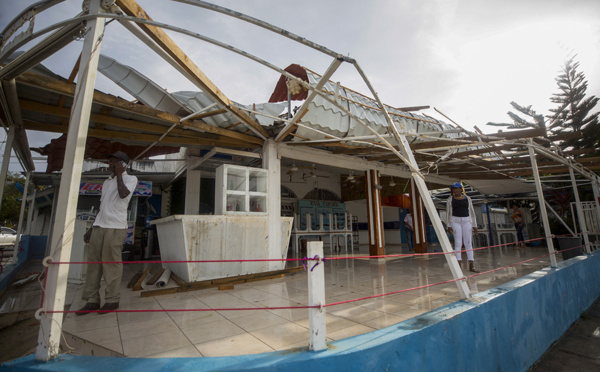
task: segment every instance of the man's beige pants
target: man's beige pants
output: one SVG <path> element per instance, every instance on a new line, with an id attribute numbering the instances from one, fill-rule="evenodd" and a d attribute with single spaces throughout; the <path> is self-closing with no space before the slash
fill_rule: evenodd
<path id="1" fill-rule="evenodd" d="M 122 275 L 122 263 L 105 263 L 101 264 L 87 264 L 86 278 L 82 298 L 90 303 L 100 303 L 100 286 L 102 277 L 104 277 L 106 283 L 105 296 L 105 303 L 112 303 L 119 302 L 120 294 L 120 287 Z M 94 226 L 88 246 L 88 262 L 118 262 L 122 261 L 122 246 L 127 234 L 127 229 L 109 229 Z"/>

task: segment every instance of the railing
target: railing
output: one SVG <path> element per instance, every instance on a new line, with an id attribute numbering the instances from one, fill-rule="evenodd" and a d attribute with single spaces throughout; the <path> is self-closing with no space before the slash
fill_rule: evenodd
<path id="1" fill-rule="evenodd" d="M 430 256 L 450 254 L 455 254 L 455 252 L 445 252 L 398 254 L 378 256 L 347 256 L 325 257 L 323 251 L 323 241 L 307 243 L 308 253 L 306 258 L 279 259 L 243 260 L 212 260 L 190 261 L 136 261 L 114 262 L 52 262 L 48 257 L 44 261 L 45 266 L 64 264 L 98 264 L 113 263 L 132 264 L 141 263 L 145 264 L 154 263 L 168 264 L 173 263 L 190 263 L 207 264 L 221 262 L 270 261 L 295 261 L 302 262 L 308 275 L 308 306 L 295 306 L 247 308 L 156 309 L 124 310 L 115 310 L 111 312 L 189 312 L 271 310 L 290 309 L 309 309 L 309 324 L 310 340 L 309 349 L 314 350 L 321 350 L 326 348 L 326 325 L 325 320 L 327 308 L 349 303 L 363 301 L 369 299 L 388 296 L 460 281 L 488 274 L 534 261 L 554 254 L 580 249 L 584 246 L 578 246 L 537 256 L 504 266 L 458 278 L 380 294 L 331 303 L 325 303 L 325 291 L 324 270 L 326 261 L 383 258 Z M 42 307 L 35 313 L 38 319 L 51 313 L 81 313 L 81 311 L 43 310 L 44 298 L 42 297 Z M 497 245 L 472 249 L 478 251 L 506 246 L 506 244 Z M 525 241 L 532 242 L 538 240 L 547 239 L 544 237 Z M 42 295 L 46 293 L 45 282 Z M 98 312 L 98 310 L 85 312 Z"/>

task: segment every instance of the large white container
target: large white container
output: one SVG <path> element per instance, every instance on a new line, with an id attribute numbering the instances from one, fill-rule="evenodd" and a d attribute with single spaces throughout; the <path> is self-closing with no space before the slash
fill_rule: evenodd
<path id="1" fill-rule="evenodd" d="M 162 261 L 232 260 L 239 259 L 277 259 L 286 258 L 293 217 L 281 217 L 281 241 L 276 246 L 278 251 L 268 252 L 268 216 L 250 216 L 222 215 L 218 216 L 200 215 L 174 215 L 150 222 L 156 224 Z M 191 282 L 277 270 L 285 268 L 285 261 L 275 263 L 271 262 L 223 262 L 162 264 L 166 268 L 170 268 L 177 276 L 186 281 Z"/>

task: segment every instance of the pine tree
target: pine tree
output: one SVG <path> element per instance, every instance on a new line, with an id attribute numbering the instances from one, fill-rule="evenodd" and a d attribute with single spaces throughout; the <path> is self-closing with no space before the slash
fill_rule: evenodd
<path id="1" fill-rule="evenodd" d="M 584 137 L 565 141 L 560 144 L 561 149 L 571 148 L 575 149 L 590 148 L 598 149 L 600 146 L 600 129 L 599 116 L 600 112 L 590 113 L 600 99 L 594 96 L 586 98 L 586 92 L 588 84 L 583 73 L 577 71 L 580 62 L 574 62 L 575 56 L 567 60 L 556 80 L 560 92 L 554 94 L 551 98 L 551 102 L 558 104 L 557 108 L 548 110 L 553 114 L 546 117 L 549 119 L 548 129 L 554 134 L 558 134 L 577 131 L 582 131 Z"/>
<path id="2" fill-rule="evenodd" d="M 521 118 L 518 114 L 516 114 L 511 111 L 507 113 L 512 120 L 513 120 L 513 124 L 507 123 L 499 123 L 489 122 L 485 125 L 496 126 L 505 126 L 509 129 L 536 128 L 545 128 L 545 120 L 543 115 L 537 114 L 535 110 L 533 110 L 531 105 L 525 107 L 520 105 L 513 101 L 509 103 L 513 106 L 513 108 L 519 112 L 529 117 L 525 119 Z"/>

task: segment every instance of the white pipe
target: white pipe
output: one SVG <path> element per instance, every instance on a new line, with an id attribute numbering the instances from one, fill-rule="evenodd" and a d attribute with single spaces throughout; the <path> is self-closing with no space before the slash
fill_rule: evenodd
<path id="1" fill-rule="evenodd" d="M 546 241 L 548 249 L 550 256 L 551 267 L 557 267 L 556 257 L 552 239 L 553 237 L 550 227 L 547 212 L 545 206 L 546 202 L 543 195 L 543 191 L 538 170 L 536 157 L 533 146 L 533 139 L 528 140 L 530 144 L 529 149 L 530 159 L 532 166 L 533 173 L 535 180 L 536 188 L 538 196 L 538 201 L 540 208 Z"/>

